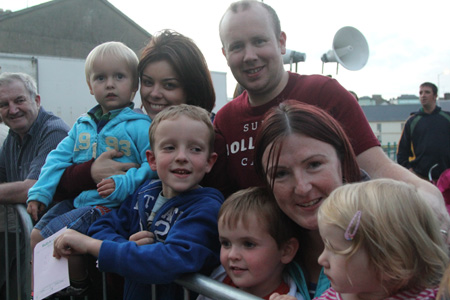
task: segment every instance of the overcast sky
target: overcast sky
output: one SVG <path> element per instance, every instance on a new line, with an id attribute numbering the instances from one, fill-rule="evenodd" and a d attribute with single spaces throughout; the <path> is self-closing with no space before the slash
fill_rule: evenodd
<path id="1" fill-rule="evenodd" d="M 345 87 L 356 92 L 360 97 L 380 94 L 386 99 L 397 97 L 403 94 L 418 94 L 418 86 L 425 81 L 431 81 L 440 87 L 440 95 L 450 92 L 450 19 L 448 14 L 450 10 L 450 0 L 430 0 L 426 1 L 406 0 L 381 0 L 377 1 L 351 0 L 346 1 L 326 0 L 319 1 L 281 0 L 264 0 L 277 11 L 281 21 L 282 30 L 287 33 L 287 48 L 306 53 L 306 62 L 298 63 L 298 74 L 322 74 L 321 55 L 331 49 L 336 31 L 345 26 L 353 26 L 362 32 L 369 45 L 369 58 L 365 67 L 358 71 L 349 71 L 341 65 L 336 75 L 336 63 L 327 63 L 324 67 L 324 75 L 332 75 Z M 174 29 L 191 38 L 196 42 L 206 57 L 210 70 L 228 73 L 227 79 L 228 93 L 230 97 L 236 83 L 230 72 L 221 51 L 221 45 L 218 33 L 218 23 L 223 13 L 232 1 L 226 0 L 110 0 L 111 3 L 151 34 L 166 28 Z M 0 8 L 9 9 L 14 11 L 48 1 L 36 0 L 0 0 Z"/>

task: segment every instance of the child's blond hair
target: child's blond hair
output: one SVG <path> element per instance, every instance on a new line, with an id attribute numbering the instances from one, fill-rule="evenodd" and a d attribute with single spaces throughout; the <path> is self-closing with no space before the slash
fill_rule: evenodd
<path id="1" fill-rule="evenodd" d="M 191 119 L 196 120 L 202 122 L 207 126 L 209 134 L 209 139 L 208 143 L 209 149 L 209 153 L 212 153 L 214 148 L 215 134 L 213 126 L 210 117 L 210 113 L 204 109 L 200 107 L 192 105 L 184 104 L 171 106 L 158 113 L 152 121 L 149 131 L 149 137 L 150 145 L 151 149 L 154 149 L 155 143 L 155 133 L 158 126 L 163 120 L 171 119 L 175 119 L 181 116 L 185 116 Z"/>
<path id="2" fill-rule="evenodd" d="M 139 84 L 138 72 L 137 68 L 139 61 L 136 53 L 122 42 L 110 41 L 101 44 L 95 47 L 88 55 L 85 62 L 85 74 L 88 85 L 90 81 L 90 76 L 92 72 L 93 66 L 96 60 L 102 59 L 106 56 L 110 56 L 118 60 L 124 60 L 130 71 L 132 75 L 133 87 L 137 89 Z"/>
<path id="3" fill-rule="evenodd" d="M 391 295 L 401 291 L 419 287 L 424 288 L 432 288 L 438 285 L 447 265 L 448 259 L 447 249 L 440 231 L 438 219 L 427 202 L 420 195 L 415 187 L 406 183 L 388 179 L 377 179 L 371 181 L 344 185 L 331 193 L 321 206 L 318 213 L 319 224 L 330 224 L 355 234 L 352 240 L 352 245 L 347 249 L 338 253 L 350 257 L 360 249 L 367 251 L 371 263 L 377 271 L 384 288 Z M 360 221 L 353 219 L 359 210 L 360 214 Z"/>

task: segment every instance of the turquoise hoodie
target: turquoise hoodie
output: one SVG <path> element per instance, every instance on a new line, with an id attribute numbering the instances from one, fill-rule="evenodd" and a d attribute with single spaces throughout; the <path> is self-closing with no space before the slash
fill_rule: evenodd
<path id="1" fill-rule="evenodd" d="M 114 159 L 120 162 L 131 162 L 137 164 L 141 167 L 129 169 L 125 175 L 116 175 L 109 177 L 114 180 L 116 187 L 114 193 L 103 199 L 96 190 L 88 190 L 83 192 L 74 199 L 74 204 L 76 208 L 87 206 L 103 205 L 112 208 L 118 207 L 128 195 L 132 194 L 146 179 L 157 178 L 157 174 L 151 170 L 146 158 L 146 150 L 150 149 L 148 134 L 151 121 L 147 115 L 137 113 L 127 107 L 111 120 L 97 134 L 97 125 L 90 116 L 84 114 L 77 120 L 66 138 L 58 145 L 56 149 L 50 152 L 42 169 L 38 180 L 28 193 L 28 201 L 33 200 L 41 202 L 47 206 L 51 203 L 59 181 L 65 169 L 73 164 L 79 164 L 90 160 L 111 149 L 115 149 L 123 153 L 122 157 Z"/>

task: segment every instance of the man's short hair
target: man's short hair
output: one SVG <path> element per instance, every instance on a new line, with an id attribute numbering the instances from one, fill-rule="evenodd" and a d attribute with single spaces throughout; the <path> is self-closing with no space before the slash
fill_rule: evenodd
<path id="1" fill-rule="evenodd" d="M 22 82 L 26 89 L 29 93 L 31 99 L 34 99 L 38 93 L 37 92 L 37 87 L 35 79 L 29 75 L 25 73 L 19 73 L 21 72 L 13 73 L 9 72 L 5 72 L 0 74 L 0 86 L 9 84 L 15 81 L 19 81 Z"/>
<path id="2" fill-rule="evenodd" d="M 430 82 L 425 82 L 421 84 L 420 87 L 430 87 L 432 90 L 434 95 L 437 95 L 438 91 L 438 89 L 436 85 Z"/>
<path id="3" fill-rule="evenodd" d="M 237 13 L 239 10 L 244 11 L 248 9 L 253 5 L 259 5 L 266 9 L 269 14 L 270 18 L 271 17 L 274 29 L 275 37 L 279 37 L 281 33 L 281 27 L 280 20 L 275 10 L 270 6 L 263 2 L 261 2 L 253 0 L 241 0 L 243 1 L 238 1 L 231 4 L 222 17 L 219 24 L 219 29 L 220 29 L 224 16 L 229 12 Z"/>

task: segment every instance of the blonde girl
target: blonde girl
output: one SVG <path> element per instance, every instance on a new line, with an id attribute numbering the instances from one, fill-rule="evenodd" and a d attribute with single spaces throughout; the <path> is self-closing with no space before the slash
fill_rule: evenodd
<path id="1" fill-rule="evenodd" d="M 366 182 L 345 185 L 332 192 L 319 209 L 318 214 L 319 229 L 325 248 L 318 260 L 331 283 L 331 287 L 319 299 L 430 299 L 435 299 L 439 284 L 448 262 L 448 255 L 436 216 L 412 185 L 388 179 L 378 179 Z"/>

